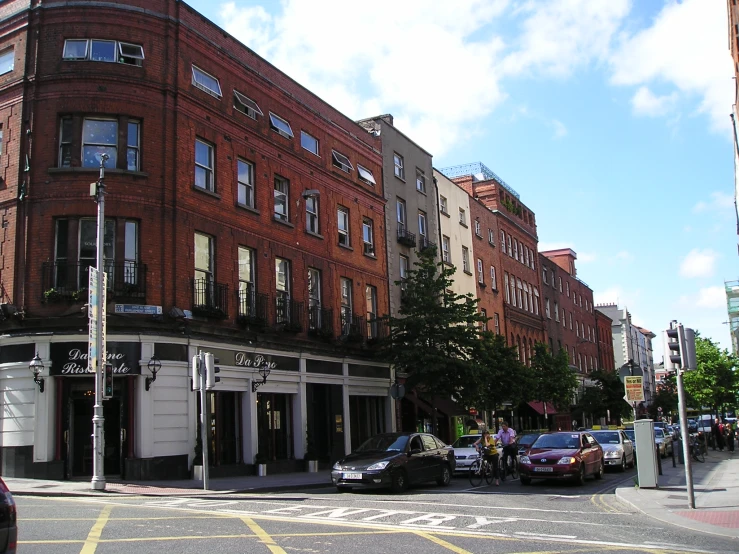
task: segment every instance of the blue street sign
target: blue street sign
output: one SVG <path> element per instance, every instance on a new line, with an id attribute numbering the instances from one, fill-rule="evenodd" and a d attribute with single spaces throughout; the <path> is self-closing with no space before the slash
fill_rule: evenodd
<path id="1" fill-rule="evenodd" d="M 162 306 L 148 305 L 120 304 L 115 304 L 115 313 L 120 314 L 129 314 L 152 315 L 162 315 Z"/>

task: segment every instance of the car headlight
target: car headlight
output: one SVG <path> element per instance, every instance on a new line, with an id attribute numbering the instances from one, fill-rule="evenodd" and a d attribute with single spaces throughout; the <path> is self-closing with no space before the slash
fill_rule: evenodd
<path id="1" fill-rule="evenodd" d="M 342 468 L 342 467 L 340 463 L 341 462 L 337 462 L 333 465 L 333 469 L 336 470 L 341 470 Z"/>
<path id="2" fill-rule="evenodd" d="M 577 461 L 574 457 L 566 456 L 567 457 L 562 457 L 557 463 L 557 464 L 568 465 L 576 463 Z"/>
<path id="3" fill-rule="evenodd" d="M 531 463 L 529 457 L 525 455 L 522 455 L 520 458 L 520 463 L 523 464 L 529 464 Z"/>
<path id="4" fill-rule="evenodd" d="M 478 456 L 475 454 L 471 455 L 469 455 L 468 454 L 467 459 L 477 459 Z"/>
<path id="5" fill-rule="evenodd" d="M 605 451 L 604 453 L 604 457 L 609 458 L 616 458 L 621 456 L 622 452 L 619 450 L 611 450 L 609 451 Z"/>
<path id="6" fill-rule="evenodd" d="M 384 469 L 388 466 L 389 462 L 387 461 L 382 461 L 371 465 L 366 469 L 369 470 L 380 470 Z"/>

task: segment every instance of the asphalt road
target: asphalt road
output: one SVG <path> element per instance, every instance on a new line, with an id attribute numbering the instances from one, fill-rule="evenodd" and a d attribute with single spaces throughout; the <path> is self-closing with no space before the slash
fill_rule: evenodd
<path id="1" fill-rule="evenodd" d="M 494 486 L 471 487 L 466 479 L 458 476 L 449 487 L 418 487 L 400 495 L 377 491 L 364 491 L 346 494 L 327 488 L 297 493 L 234 495 L 204 498 L 144 497 L 111 496 L 102 498 L 16 497 L 19 515 L 19 552 L 145 553 L 166 550 L 174 552 L 327 553 L 401 552 L 410 554 L 461 553 L 647 552 L 652 553 L 691 552 L 739 552 L 739 543 L 729 539 L 687 531 L 649 519 L 618 502 L 612 493 L 617 484 L 633 482 L 634 471 L 609 474 L 601 481 L 588 480 L 584 488 L 557 482 L 539 482 L 525 488 L 516 481 Z"/>

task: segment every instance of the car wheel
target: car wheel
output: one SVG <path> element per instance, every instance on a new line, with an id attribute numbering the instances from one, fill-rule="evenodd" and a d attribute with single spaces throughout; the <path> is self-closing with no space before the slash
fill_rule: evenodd
<path id="1" fill-rule="evenodd" d="M 620 468 L 618 469 L 622 472 L 625 472 L 627 466 L 626 461 L 625 454 L 622 456 Z"/>
<path id="2" fill-rule="evenodd" d="M 585 471 L 584 466 L 581 465 L 578 474 L 575 479 L 575 483 L 580 486 L 584 485 L 585 481 Z"/>
<path id="3" fill-rule="evenodd" d="M 520 481 L 522 485 L 527 486 L 531 484 L 531 480 L 529 477 L 521 475 L 520 477 Z"/>
<path id="4" fill-rule="evenodd" d="M 406 490 L 408 485 L 406 472 L 401 469 L 393 473 L 391 483 L 391 488 L 393 492 L 398 493 L 402 492 Z"/>
<path id="5" fill-rule="evenodd" d="M 447 464 L 443 464 L 441 469 L 441 473 L 439 477 L 438 477 L 436 481 L 437 485 L 442 486 L 448 486 L 451 481 L 451 472 Z"/>
<path id="6" fill-rule="evenodd" d="M 604 472 L 604 464 L 603 460 L 601 460 L 598 471 L 594 474 L 595 479 L 599 480 L 603 478 Z"/>

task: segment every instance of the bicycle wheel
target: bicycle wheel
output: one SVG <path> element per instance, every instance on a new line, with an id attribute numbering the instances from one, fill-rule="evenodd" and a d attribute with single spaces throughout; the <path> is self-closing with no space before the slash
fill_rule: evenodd
<path id="1" fill-rule="evenodd" d="M 494 473 L 493 468 L 490 462 L 489 461 L 485 461 L 484 466 L 484 474 L 486 482 L 488 485 L 492 485 L 492 484 L 494 480 Z"/>
<path id="2" fill-rule="evenodd" d="M 509 461 L 509 471 L 512 478 L 513 480 L 518 479 L 519 476 L 518 471 L 518 466 L 516 458 L 512 456 Z"/>
<path id="3" fill-rule="evenodd" d="M 469 470 L 469 479 L 471 487 L 477 487 L 481 485 L 483 477 L 481 465 L 481 461 L 479 460 L 474 461 Z"/>
<path id="4" fill-rule="evenodd" d="M 699 446 L 696 450 L 696 460 L 701 463 L 705 463 L 705 450 Z"/>

